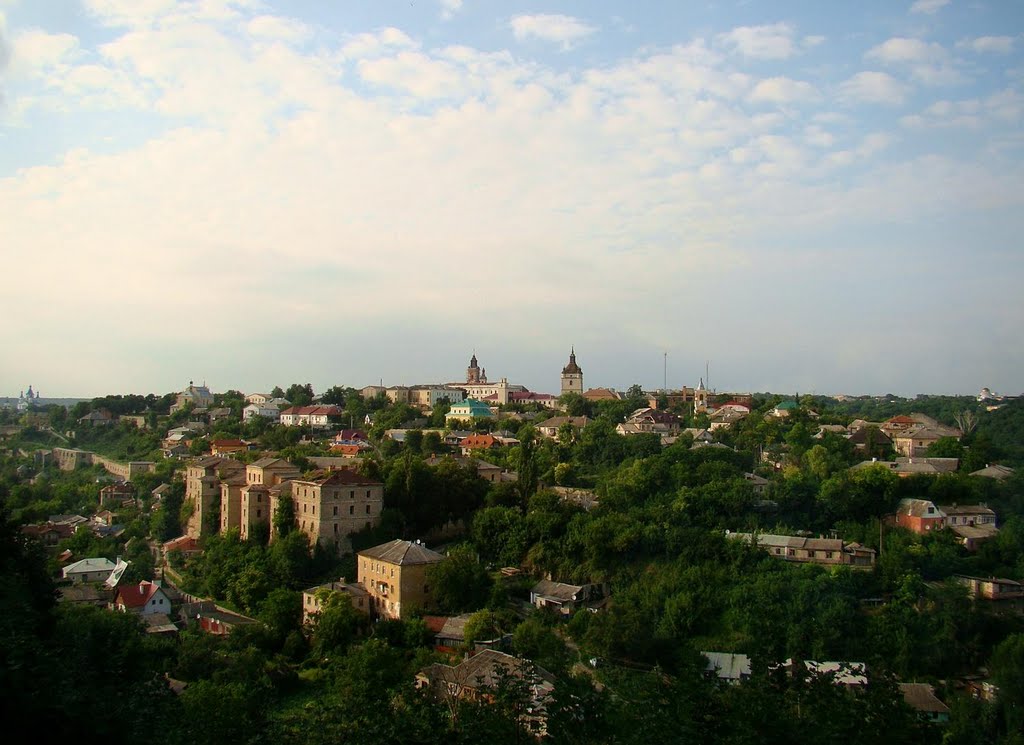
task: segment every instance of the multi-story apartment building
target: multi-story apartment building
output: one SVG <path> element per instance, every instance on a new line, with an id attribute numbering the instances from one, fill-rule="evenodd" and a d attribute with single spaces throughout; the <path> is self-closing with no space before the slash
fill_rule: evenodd
<path id="1" fill-rule="evenodd" d="M 430 566 L 443 560 L 444 556 L 428 549 L 422 543 L 398 539 L 359 552 L 357 561 L 358 581 L 368 593 L 373 616 L 396 619 L 408 616 L 414 609 L 429 607 L 433 598 L 427 577 L 427 571 Z"/>
<path id="2" fill-rule="evenodd" d="M 383 503 L 383 487 L 381 483 L 350 470 L 322 471 L 308 479 L 296 479 L 291 482 L 291 494 L 294 504 L 296 524 L 310 539 L 311 545 L 316 543 L 341 553 L 351 551 L 350 535 L 365 528 L 375 526 L 379 521 Z"/>

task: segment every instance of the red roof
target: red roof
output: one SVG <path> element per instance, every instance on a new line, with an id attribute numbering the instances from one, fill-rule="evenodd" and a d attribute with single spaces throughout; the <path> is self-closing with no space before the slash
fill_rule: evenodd
<path id="1" fill-rule="evenodd" d="M 160 588 L 156 585 L 147 581 L 143 581 L 138 584 L 128 585 L 118 588 L 117 596 L 115 600 L 115 605 L 122 605 L 128 608 L 142 608 L 153 596 Z"/>
<path id="2" fill-rule="evenodd" d="M 282 415 L 316 415 L 339 416 L 343 413 L 342 409 L 335 405 L 319 405 L 315 406 L 294 406 L 286 409 L 281 412 Z"/>
<path id="3" fill-rule="evenodd" d="M 493 436 L 488 434 L 475 434 L 467 437 L 460 441 L 459 446 L 465 448 L 490 448 L 495 446 L 497 442 Z"/>
<path id="4" fill-rule="evenodd" d="M 906 415 L 898 415 L 887 420 L 892 423 L 907 424 L 917 424 L 916 420 Z"/>
<path id="5" fill-rule="evenodd" d="M 184 552 L 194 551 L 198 550 L 198 543 L 196 539 L 190 536 L 183 536 L 164 543 L 163 548 L 165 552 L 168 552 L 176 550 Z"/>
<path id="6" fill-rule="evenodd" d="M 443 629 L 449 617 L 441 616 L 435 616 L 425 615 L 421 617 L 421 619 L 430 632 L 435 634 L 440 633 Z"/>

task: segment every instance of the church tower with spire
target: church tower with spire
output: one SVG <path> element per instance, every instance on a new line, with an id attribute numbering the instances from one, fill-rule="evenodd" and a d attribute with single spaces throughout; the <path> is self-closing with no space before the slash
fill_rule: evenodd
<path id="1" fill-rule="evenodd" d="M 696 414 L 708 412 L 708 391 L 705 386 L 703 378 L 701 378 L 698 388 L 694 392 L 694 413 Z"/>
<path id="2" fill-rule="evenodd" d="M 571 351 L 568 364 L 562 369 L 560 394 L 571 393 L 583 394 L 583 372 L 576 362 L 574 347 Z"/>
<path id="3" fill-rule="evenodd" d="M 477 383 L 478 384 L 487 382 L 485 371 L 481 371 L 474 351 L 467 369 L 467 375 L 466 382 L 469 384 Z"/>

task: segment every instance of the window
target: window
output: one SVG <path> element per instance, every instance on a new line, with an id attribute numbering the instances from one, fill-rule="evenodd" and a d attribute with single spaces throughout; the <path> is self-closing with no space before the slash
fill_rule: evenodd
<path id="1" fill-rule="evenodd" d="M 336 506 L 334 506 L 333 513 L 334 517 L 338 515 L 338 507 Z"/>
<path id="2" fill-rule="evenodd" d="M 336 523 L 334 523 L 334 533 L 337 534 L 338 532 L 338 524 Z"/>
<path id="3" fill-rule="evenodd" d="M 370 498 L 371 494 L 370 490 L 367 490 L 366 495 L 367 498 Z"/>
<path id="4" fill-rule="evenodd" d="M 424 594 L 429 594 L 430 590 L 430 586 L 428 585 L 424 585 L 423 590 Z"/>
<path id="5" fill-rule="evenodd" d="M 350 515 L 354 515 L 354 505 L 350 505 Z"/>
<path id="6" fill-rule="evenodd" d="M 261 510 L 257 509 L 256 513 L 256 517 L 259 518 L 261 517 Z"/>
<path id="7" fill-rule="evenodd" d="M 311 510 L 312 514 L 315 515 L 316 513 L 316 504 L 312 505 Z"/>
<path id="8" fill-rule="evenodd" d="M 353 490 L 351 491 L 350 492 L 350 499 L 354 499 L 354 490 Z"/>

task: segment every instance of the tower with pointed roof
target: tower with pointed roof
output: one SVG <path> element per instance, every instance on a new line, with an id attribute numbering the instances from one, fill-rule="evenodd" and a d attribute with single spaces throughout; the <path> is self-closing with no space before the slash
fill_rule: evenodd
<path id="1" fill-rule="evenodd" d="M 583 372 L 577 363 L 573 346 L 571 350 L 568 363 L 562 370 L 561 377 L 561 386 L 560 390 L 561 394 L 570 393 L 583 394 Z"/>
<path id="2" fill-rule="evenodd" d="M 477 358 L 474 351 L 468 367 L 466 380 L 467 384 L 475 384 L 487 383 L 486 374 L 485 370 L 481 370 L 478 364 Z"/>
<path id="3" fill-rule="evenodd" d="M 708 391 L 705 386 L 703 378 L 701 378 L 699 385 L 694 392 L 694 413 L 703 413 L 707 411 L 708 407 Z"/>

